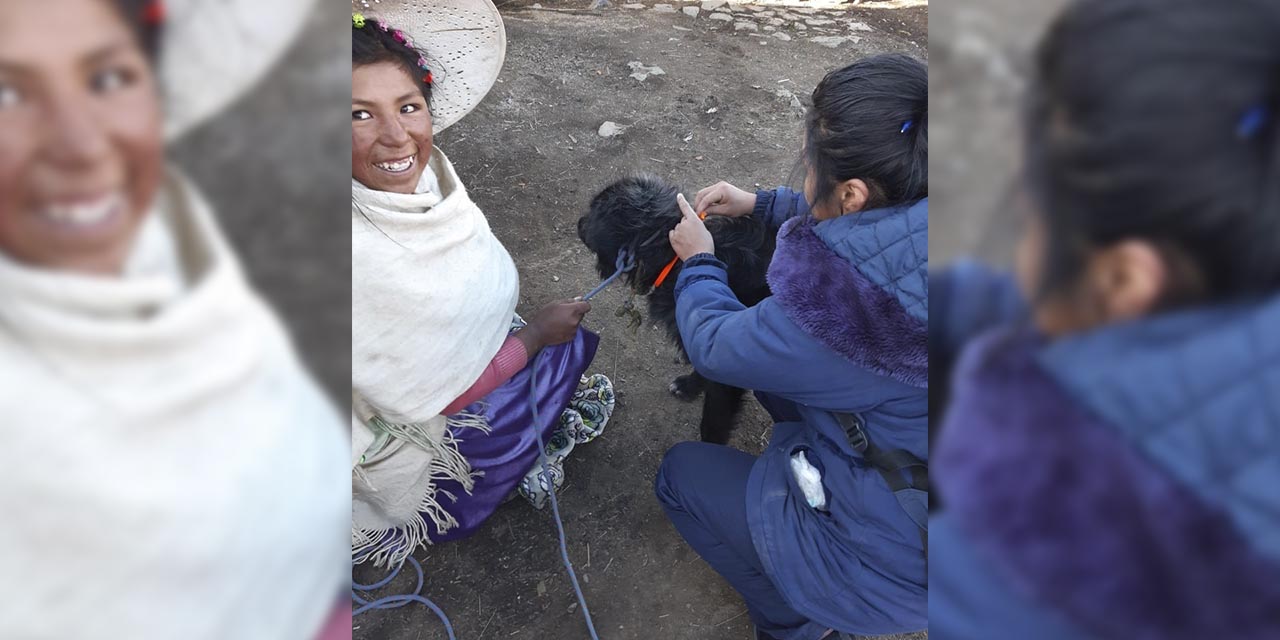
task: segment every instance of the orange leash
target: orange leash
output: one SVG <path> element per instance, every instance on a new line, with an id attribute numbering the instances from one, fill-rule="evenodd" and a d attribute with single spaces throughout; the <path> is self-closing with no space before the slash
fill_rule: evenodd
<path id="1" fill-rule="evenodd" d="M 655 289 L 663 283 L 679 259 L 678 255 L 668 263 L 660 273 L 654 283 L 653 288 Z M 699 220 L 705 220 L 707 215 L 705 211 L 698 213 Z"/>

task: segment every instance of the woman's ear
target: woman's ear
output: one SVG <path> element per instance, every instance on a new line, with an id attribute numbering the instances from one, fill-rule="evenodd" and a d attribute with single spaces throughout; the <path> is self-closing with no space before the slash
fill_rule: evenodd
<path id="1" fill-rule="evenodd" d="M 1089 275 L 1092 288 L 1100 301 L 1106 322 L 1119 322 L 1135 319 L 1148 314 L 1156 307 L 1168 283 L 1168 267 L 1158 248 L 1149 242 L 1141 240 L 1126 240 L 1098 251 L 1090 260 Z"/>
<path id="2" fill-rule="evenodd" d="M 841 215 L 860 212 L 866 205 L 869 197 L 869 189 L 863 180 L 854 178 L 840 184 L 837 191 L 841 208 Z"/>

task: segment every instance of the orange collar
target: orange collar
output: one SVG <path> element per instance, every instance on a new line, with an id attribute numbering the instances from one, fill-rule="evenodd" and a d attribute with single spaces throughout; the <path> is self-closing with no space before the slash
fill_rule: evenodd
<path id="1" fill-rule="evenodd" d="M 672 270 L 679 258 L 678 254 L 665 266 L 658 276 L 653 285 L 654 289 L 658 288 L 665 280 Z M 698 213 L 699 220 L 705 220 L 707 215 L 705 211 Z"/>

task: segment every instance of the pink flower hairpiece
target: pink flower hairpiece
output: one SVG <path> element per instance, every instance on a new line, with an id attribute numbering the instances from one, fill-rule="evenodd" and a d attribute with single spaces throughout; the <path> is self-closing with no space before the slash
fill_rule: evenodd
<path id="1" fill-rule="evenodd" d="M 391 33 L 394 40 L 410 49 L 414 49 L 414 43 L 405 33 L 397 29 L 393 29 L 380 19 L 375 19 L 375 24 L 384 32 Z M 427 73 L 421 78 L 429 87 L 434 81 L 433 75 L 424 56 L 420 54 L 417 60 L 417 65 Z M 363 28 L 366 24 L 366 17 L 358 13 L 353 13 L 353 26 L 358 29 Z"/>
<path id="2" fill-rule="evenodd" d="M 153 0 L 148 3 L 143 12 L 142 17 L 144 24 L 152 27 L 156 27 L 163 23 L 166 17 L 166 8 L 162 0 Z"/>

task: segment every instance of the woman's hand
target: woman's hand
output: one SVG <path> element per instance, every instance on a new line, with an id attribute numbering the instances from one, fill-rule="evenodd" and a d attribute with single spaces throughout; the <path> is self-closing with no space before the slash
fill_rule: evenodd
<path id="1" fill-rule="evenodd" d="M 690 206 L 682 194 L 677 194 L 677 202 L 684 217 L 680 223 L 669 234 L 669 239 L 673 248 L 682 261 L 701 253 L 714 253 L 714 240 L 704 223 Z"/>
<path id="2" fill-rule="evenodd" d="M 756 200 L 756 195 L 738 188 L 726 182 L 722 181 L 701 190 L 695 195 L 695 202 L 694 209 L 712 215 L 718 215 L 730 217 L 738 217 L 748 215 L 753 211 Z"/>
<path id="3" fill-rule="evenodd" d="M 515 334 L 525 345 L 527 353 L 531 356 L 546 346 L 562 344 L 572 340 L 583 318 L 591 309 L 590 303 L 585 301 L 568 300 L 551 303 L 539 310 L 525 327 Z"/>

